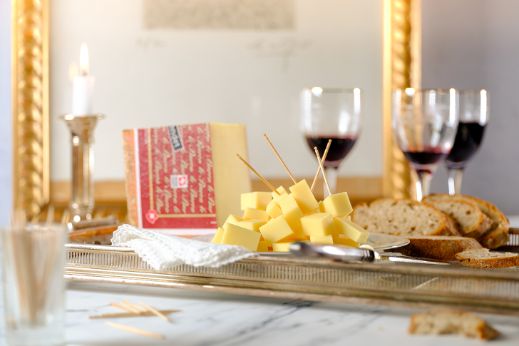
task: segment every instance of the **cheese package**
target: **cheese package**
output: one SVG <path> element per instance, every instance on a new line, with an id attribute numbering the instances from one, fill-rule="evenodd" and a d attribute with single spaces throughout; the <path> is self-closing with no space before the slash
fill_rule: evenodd
<path id="1" fill-rule="evenodd" d="M 251 190 L 248 169 L 236 157 L 236 153 L 247 158 L 246 131 L 244 125 L 232 124 L 209 123 L 152 128 L 123 130 L 123 136 L 126 170 L 126 187 L 129 223 L 144 228 L 156 228 L 179 229 L 176 234 L 189 236 L 203 234 L 192 229 L 207 230 L 206 233 L 214 233 L 218 225 L 223 224 L 227 215 L 240 213 L 240 194 Z"/>

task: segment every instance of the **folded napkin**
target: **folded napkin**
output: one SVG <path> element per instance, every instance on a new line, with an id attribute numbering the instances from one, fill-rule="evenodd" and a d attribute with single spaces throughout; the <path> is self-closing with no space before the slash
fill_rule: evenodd
<path id="1" fill-rule="evenodd" d="M 138 256 L 155 270 L 169 270 L 178 265 L 185 264 L 200 267 L 211 267 L 215 268 L 250 257 L 257 255 L 239 246 L 214 244 L 206 242 L 161 234 L 156 231 L 145 230 L 136 228 L 130 225 L 125 224 L 120 226 L 113 234 L 112 243 L 115 246 L 129 247 L 135 251 Z"/>

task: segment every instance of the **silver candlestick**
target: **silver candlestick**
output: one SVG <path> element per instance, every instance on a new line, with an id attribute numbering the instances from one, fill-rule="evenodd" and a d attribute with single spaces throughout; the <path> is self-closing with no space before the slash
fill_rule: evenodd
<path id="1" fill-rule="evenodd" d="M 98 121 L 104 118 L 104 115 L 99 114 L 85 115 L 78 115 L 68 114 L 61 117 L 68 127 L 71 133 L 72 155 L 72 168 L 71 195 L 70 210 L 73 223 L 91 219 L 94 206 L 93 171 L 94 167 L 94 157 L 93 148 L 94 138 L 93 134 Z"/>

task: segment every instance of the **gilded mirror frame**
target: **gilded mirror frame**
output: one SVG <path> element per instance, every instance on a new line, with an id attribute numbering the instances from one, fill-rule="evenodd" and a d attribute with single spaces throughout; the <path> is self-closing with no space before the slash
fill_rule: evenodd
<path id="1" fill-rule="evenodd" d="M 49 0 L 12 0 L 12 66 L 13 144 L 13 208 L 25 210 L 29 217 L 37 216 L 55 199 L 59 189 L 51 189 L 50 172 L 49 86 Z M 391 128 L 391 89 L 396 88 L 418 86 L 420 71 L 420 0 L 383 0 L 383 45 L 383 126 L 384 146 L 383 150 L 384 170 L 381 180 L 381 195 L 407 198 L 411 184 L 409 167 L 403 156 L 393 142 Z M 117 208 L 123 208 L 125 202 L 121 199 L 120 186 L 111 189 L 109 184 L 104 190 L 104 201 L 110 201 Z"/>

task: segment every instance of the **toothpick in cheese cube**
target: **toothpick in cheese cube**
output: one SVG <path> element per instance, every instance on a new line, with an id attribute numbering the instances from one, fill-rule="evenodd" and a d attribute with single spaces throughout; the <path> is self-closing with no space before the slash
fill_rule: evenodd
<path id="1" fill-rule="evenodd" d="M 211 242 L 214 243 L 218 244 L 222 242 L 223 235 L 224 231 L 222 227 L 218 227 L 218 228 Z"/>
<path id="2" fill-rule="evenodd" d="M 280 197 L 277 201 L 281 209 L 283 215 L 286 220 L 292 229 L 296 234 L 302 234 L 301 218 L 304 214 L 303 213 L 292 194 L 288 194 Z"/>
<path id="3" fill-rule="evenodd" d="M 331 245 L 334 244 L 334 239 L 332 235 L 312 235 L 311 237 L 310 235 L 310 240 L 312 243 L 321 244 Z"/>
<path id="4" fill-rule="evenodd" d="M 311 213 L 319 209 L 319 204 L 312 192 L 306 180 L 302 180 L 297 183 L 293 185 L 289 188 L 293 197 L 294 197 L 302 211 L 306 214 Z"/>
<path id="5" fill-rule="evenodd" d="M 284 240 L 289 239 L 294 236 L 294 232 L 285 219 L 286 218 L 282 215 L 272 219 L 262 226 L 261 226 L 259 230 L 264 239 L 272 243 L 275 243 Z"/>
<path id="6" fill-rule="evenodd" d="M 289 249 L 291 242 L 285 242 L 281 243 L 276 243 L 272 244 L 273 250 L 275 252 L 289 252 Z"/>
<path id="7" fill-rule="evenodd" d="M 273 200 L 267 205 L 266 209 L 266 213 L 267 213 L 269 217 L 274 218 L 278 216 L 282 215 L 282 213 L 281 209 L 276 201 L 277 200 Z"/>
<path id="8" fill-rule="evenodd" d="M 338 234 L 342 234 L 354 241 L 358 243 L 365 243 L 368 239 L 369 233 L 361 227 L 345 218 L 334 218 L 335 230 Z"/>
<path id="9" fill-rule="evenodd" d="M 314 214 L 305 216 L 301 218 L 301 222 L 304 233 L 310 237 L 314 236 L 322 236 L 333 235 L 334 227 L 333 218 L 331 214 L 325 213 L 316 213 Z"/>
<path id="10" fill-rule="evenodd" d="M 326 212 L 331 214 L 336 217 L 342 217 L 350 214 L 353 210 L 347 193 L 343 191 L 342 193 L 338 193 L 330 195 L 323 202 L 324 208 Z"/>
<path id="11" fill-rule="evenodd" d="M 241 246 L 245 248 L 250 251 L 256 251 L 260 240 L 261 236 L 258 232 L 252 231 L 239 226 L 227 223 L 223 227 L 224 231 L 221 243 L 224 244 Z"/>
<path id="12" fill-rule="evenodd" d="M 256 209 L 265 210 L 267 205 L 272 199 L 271 192 L 251 192 L 249 193 L 243 193 L 241 196 L 241 210 L 244 210 L 248 208 Z"/>
<path id="13" fill-rule="evenodd" d="M 257 220 L 268 221 L 269 217 L 268 213 L 266 211 L 257 209 L 247 208 L 245 208 L 243 216 L 243 220 Z M 267 209 L 270 203 L 272 203 L 272 201 L 267 205 Z"/>

